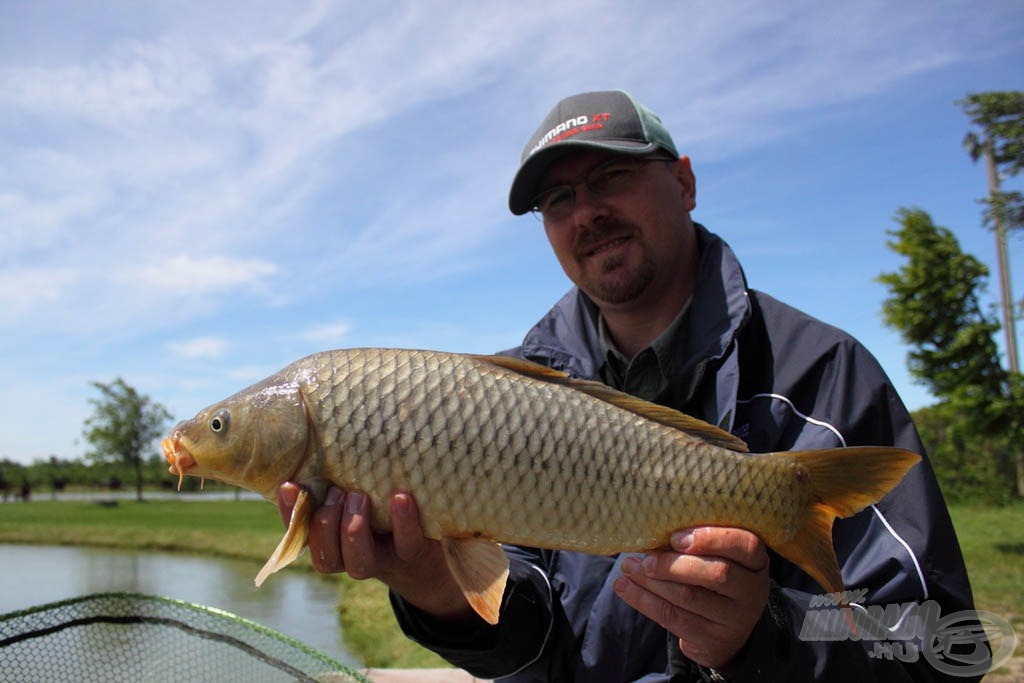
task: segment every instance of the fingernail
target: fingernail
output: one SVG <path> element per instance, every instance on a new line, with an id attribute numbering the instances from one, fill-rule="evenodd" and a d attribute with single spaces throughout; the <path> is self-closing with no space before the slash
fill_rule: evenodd
<path id="1" fill-rule="evenodd" d="M 694 538 L 694 534 L 693 530 L 688 530 L 686 531 L 674 533 L 671 539 L 671 543 L 674 550 L 681 552 L 685 551 L 692 546 Z"/>
<path id="2" fill-rule="evenodd" d="M 393 499 L 393 508 L 396 514 L 402 517 L 409 517 L 411 514 L 411 502 L 410 497 L 406 494 L 396 494 Z"/>
<path id="3" fill-rule="evenodd" d="M 622 570 L 625 575 L 634 575 L 638 573 L 640 569 L 640 560 L 634 557 L 630 557 L 625 560 L 622 565 Z"/>
<path id="4" fill-rule="evenodd" d="M 281 487 L 279 490 L 279 496 L 281 503 L 287 507 L 294 507 L 297 500 L 298 490 L 294 485 L 287 485 Z"/>
<path id="5" fill-rule="evenodd" d="M 643 561 L 642 566 L 645 574 L 650 575 L 654 573 L 656 566 L 656 561 L 655 557 L 651 556 L 647 556 Z"/>
<path id="6" fill-rule="evenodd" d="M 356 492 L 349 492 L 346 497 L 345 502 L 345 509 L 348 514 L 357 514 L 361 512 L 364 498 L 363 494 Z"/>
<path id="7" fill-rule="evenodd" d="M 328 507 L 335 506 L 339 503 L 342 497 L 343 493 L 341 490 L 335 487 L 330 487 L 324 500 L 323 505 Z"/>

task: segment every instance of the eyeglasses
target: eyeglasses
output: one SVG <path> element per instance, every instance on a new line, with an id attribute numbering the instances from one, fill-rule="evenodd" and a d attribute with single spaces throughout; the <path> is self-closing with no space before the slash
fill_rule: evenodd
<path id="1" fill-rule="evenodd" d="M 642 164 L 655 161 L 671 162 L 675 160 L 664 157 L 645 157 L 643 158 L 614 158 L 592 169 L 582 180 L 575 183 L 557 185 L 546 189 L 534 198 L 531 211 L 546 220 L 561 220 L 570 215 L 575 207 L 576 187 L 584 184 L 590 192 L 597 196 L 606 197 L 615 196 L 631 189 L 639 176 Z"/>

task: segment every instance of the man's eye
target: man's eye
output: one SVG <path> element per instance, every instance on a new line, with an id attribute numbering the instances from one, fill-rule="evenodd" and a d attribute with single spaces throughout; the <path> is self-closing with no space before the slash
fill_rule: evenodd
<path id="1" fill-rule="evenodd" d="M 633 173 L 635 169 L 632 165 L 613 165 L 602 169 L 591 178 L 589 185 L 593 188 L 598 190 L 616 187 L 617 183 L 627 180 Z"/>
<path id="2" fill-rule="evenodd" d="M 571 188 L 566 187 L 554 189 L 544 194 L 539 203 L 539 207 L 543 210 L 563 206 L 571 202 L 573 194 Z"/>

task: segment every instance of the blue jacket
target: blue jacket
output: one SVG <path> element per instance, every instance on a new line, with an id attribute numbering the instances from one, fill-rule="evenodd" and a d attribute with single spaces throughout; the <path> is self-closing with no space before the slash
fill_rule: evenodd
<path id="1" fill-rule="evenodd" d="M 682 368 L 658 401 L 720 426 L 745 439 L 752 453 L 860 445 L 894 445 L 925 453 L 907 411 L 876 360 L 852 337 L 746 286 L 744 274 L 731 249 L 719 238 L 697 225 L 701 253 L 697 289 L 691 302 Z M 395 597 L 395 613 L 407 635 L 479 677 L 516 681 L 708 681 L 711 673 L 684 659 L 669 634 L 622 602 L 611 589 L 624 557 L 596 557 L 577 553 L 506 546 L 511 559 L 511 573 L 498 626 L 461 631 L 443 627 Z M 834 525 L 834 543 L 846 586 L 867 591 L 863 605 L 903 605 L 934 600 L 944 616 L 974 607 L 962 556 L 930 463 L 925 458 L 883 501 Z M 905 663 L 874 650 L 874 642 L 824 636 L 820 627 L 804 629 L 804 617 L 821 588 L 798 568 L 772 552 L 770 603 L 740 656 L 737 681 L 867 681 L 945 680 L 939 670 L 920 654 L 921 640 L 915 640 L 917 661 Z M 598 378 L 602 362 L 594 303 L 574 288 L 525 336 L 522 346 L 509 352 L 586 378 Z M 884 622 L 893 627 L 896 613 L 889 611 Z"/>

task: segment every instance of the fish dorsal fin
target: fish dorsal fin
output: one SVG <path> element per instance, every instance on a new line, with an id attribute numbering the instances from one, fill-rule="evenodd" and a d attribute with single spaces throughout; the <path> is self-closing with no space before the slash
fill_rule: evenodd
<path id="1" fill-rule="evenodd" d="M 498 623 L 501 604 L 509 572 L 509 560 L 501 546 L 492 540 L 484 538 L 454 538 L 446 537 L 441 539 L 441 544 L 448 567 L 470 605 L 476 613 L 491 625 Z"/>
<path id="2" fill-rule="evenodd" d="M 737 452 L 748 452 L 746 442 L 728 432 L 713 425 L 670 408 L 649 402 L 614 389 L 599 382 L 571 378 L 565 373 L 533 362 L 511 357 L 478 355 L 472 357 L 478 361 L 497 366 L 534 379 L 567 386 L 645 418 L 676 429 L 697 437 L 713 445 Z"/>
<path id="3" fill-rule="evenodd" d="M 299 493 L 291 515 L 288 527 L 279 544 L 258 574 L 255 580 L 256 587 L 260 586 L 270 574 L 275 572 L 293 562 L 301 553 L 306 544 L 308 533 L 308 524 L 315 504 L 312 498 L 305 489 L 301 489 Z"/>

